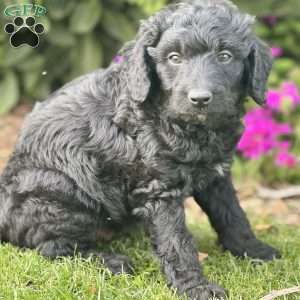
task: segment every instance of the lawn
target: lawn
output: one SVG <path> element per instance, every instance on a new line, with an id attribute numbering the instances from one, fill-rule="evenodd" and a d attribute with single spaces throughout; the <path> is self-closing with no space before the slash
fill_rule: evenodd
<path id="1" fill-rule="evenodd" d="M 34 251 L 22 251 L 8 244 L 0 246 L 0 299 L 44 300 L 69 299 L 138 300 L 179 300 L 175 293 L 167 288 L 164 278 L 159 271 L 159 266 L 152 254 L 149 241 L 141 231 L 129 237 L 125 237 L 121 240 L 112 242 L 105 250 L 114 250 L 129 255 L 133 259 L 136 271 L 134 276 L 124 275 L 113 276 L 106 270 L 101 268 L 91 261 L 85 261 L 78 259 L 64 259 L 51 262 L 41 257 Z M 283 259 L 260 265 L 255 265 L 249 260 L 243 260 L 235 258 L 228 253 L 223 253 L 216 243 L 216 237 L 205 218 L 198 223 L 191 219 L 189 226 L 197 242 L 199 251 L 210 254 L 204 261 L 204 272 L 209 279 L 219 283 L 229 291 L 229 300 L 256 300 L 263 296 L 273 289 L 280 289 L 300 285 L 300 257 L 299 252 L 300 228 L 285 225 L 273 224 L 272 230 L 258 231 L 259 237 L 280 249 L 283 255 Z M 300 299 L 300 294 L 294 294 L 282 299 Z"/>

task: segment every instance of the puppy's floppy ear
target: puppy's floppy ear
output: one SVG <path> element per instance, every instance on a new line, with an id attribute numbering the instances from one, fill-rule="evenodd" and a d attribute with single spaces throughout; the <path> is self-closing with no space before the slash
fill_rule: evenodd
<path id="1" fill-rule="evenodd" d="M 149 59 L 146 52 L 147 47 L 155 45 L 160 35 L 159 24 L 155 24 L 156 22 L 151 18 L 147 21 L 142 24 L 139 31 L 131 52 L 128 63 L 127 84 L 131 96 L 135 101 L 142 102 L 146 99 L 150 90 L 151 84 L 150 72 Z"/>
<path id="2" fill-rule="evenodd" d="M 271 70 L 272 64 L 272 60 L 271 53 L 270 49 L 264 42 L 257 38 L 256 38 L 249 56 L 249 62 L 250 70 L 248 86 L 248 95 L 252 97 L 259 105 L 263 105 L 265 102 L 265 95 L 267 82 L 269 74 Z"/>

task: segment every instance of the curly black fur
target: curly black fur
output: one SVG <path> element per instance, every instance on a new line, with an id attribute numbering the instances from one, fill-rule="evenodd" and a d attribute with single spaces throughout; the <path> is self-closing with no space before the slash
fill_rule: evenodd
<path id="1" fill-rule="evenodd" d="M 245 215 L 239 206 L 230 178 L 230 168 L 236 144 L 242 131 L 241 120 L 245 96 L 250 96 L 259 104 L 263 104 L 266 81 L 271 67 L 270 51 L 253 33 L 251 27 L 253 20 L 251 16 L 240 13 L 236 7 L 226 0 L 195 0 L 169 6 L 143 22 L 135 40 L 127 43 L 119 53 L 125 58 L 123 63 L 114 63 L 104 70 L 99 70 L 73 81 L 54 93 L 44 102 L 38 103 L 26 119 L 14 151 L 0 180 L 0 239 L 21 247 L 36 248 L 42 255 L 53 258 L 58 256 L 73 255 L 76 250 L 84 256 L 94 255 L 100 257 L 113 272 L 130 271 L 130 262 L 125 256 L 97 252 L 96 244 L 103 233 L 119 229 L 132 221 L 140 219 L 144 222 L 152 240 L 154 248 L 169 283 L 181 293 L 186 293 L 190 299 L 205 300 L 212 296 L 225 297 L 222 289 L 207 282 L 203 277 L 197 257 L 196 249 L 185 225 L 183 203 L 184 198 L 192 195 L 208 215 L 222 245 L 236 255 L 268 259 L 279 256 L 277 251 L 257 240 L 251 230 Z M 210 94 L 209 104 L 191 102 L 191 92 Z M 232 57 L 228 62 L 221 61 L 218 55 L 224 50 L 229 51 Z M 170 52 L 177 52 L 177 61 L 170 61 Z"/>

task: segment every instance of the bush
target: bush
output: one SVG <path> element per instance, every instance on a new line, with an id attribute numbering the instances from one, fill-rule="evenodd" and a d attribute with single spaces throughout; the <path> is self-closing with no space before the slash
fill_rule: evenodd
<path id="1" fill-rule="evenodd" d="M 260 175 L 260 180 L 266 183 L 271 183 L 280 181 L 299 182 L 299 173 L 300 141 L 299 137 L 300 131 L 300 125 L 298 121 L 300 110 L 300 94 L 297 87 L 294 83 L 284 82 L 279 89 L 267 91 L 266 106 L 264 107 L 249 109 L 244 119 L 245 126 L 245 130 L 241 139 L 238 145 L 238 149 L 244 158 L 238 158 L 234 170 L 239 172 L 240 177 L 247 169 L 247 174 L 251 176 Z"/>
<path id="2" fill-rule="evenodd" d="M 251 0 L 253 1 L 245 0 L 231 0 L 236 4 L 244 11 L 251 13 L 258 16 L 265 16 L 270 14 L 281 17 L 299 17 L 300 6 L 300 2 L 297 0 L 287 0 L 283 1 L 275 0 Z"/>
<path id="3" fill-rule="evenodd" d="M 266 183 L 288 182 L 293 183 L 299 182 L 300 176 L 299 160 L 300 156 L 300 127 L 299 123 L 300 111 L 300 95 L 297 86 L 300 87 L 300 42 L 299 38 L 300 30 L 299 18 L 293 16 L 294 9 L 300 2 L 293 4 L 291 0 L 289 4 L 272 0 L 262 1 L 259 6 L 255 1 L 236 1 L 253 13 L 260 15 L 258 24 L 256 28 L 258 35 L 268 42 L 272 49 L 272 53 L 275 59 L 269 81 L 269 91 L 267 95 L 267 106 L 263 108 L 254 108 L 251 104 L 245 119 L 245 132 L 239 144 L 239 150 L 242 155 L 237 158 L 233 169 L 236 177 L 244 178 L 246 173 L 250 177 L 258 177 L 262 181 Z"/>
<path id="4" fill-rule="evenodd" d="M 164 4 L 164 0 L 157 1 L 145 0 L 54 0 L 43 0 L 37 2 L 46 7 L 48 11 L 45 17 L 36 18 L 45 26 L 45 32 L 41 37 L 40 46 L 34 49 L 27 46 L 23 46 L 15 49 L 10 46 L 8 35 L 0 29 L 0 87 L 1 93 L 0 114 L 8 112 L 20 101 L 20 97 L 32 101 L 45 98 L 50 92 L 70 80 L 80 75 L 102 66 L 106 66 L 123 43 L 131 39 L 135 34 L 140 19 L 145 18 L 146 14 L 159 9 Z M 4 18 L 3 12 L 6 6 L 16 1 L 0 1 L 1 16 L 0 23 L 1 28 L 12 19 Z"/>

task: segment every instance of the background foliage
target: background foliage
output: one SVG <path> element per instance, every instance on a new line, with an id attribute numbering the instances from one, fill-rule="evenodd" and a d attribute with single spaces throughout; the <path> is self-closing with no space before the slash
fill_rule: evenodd
<path id="1" fill-rule="evenodd" d="M 75 77 L 101 66 L 107 66 L 116 52 L 124 42 L 131 39 L 135 34 L 139 21 L 160 8 L 168 2 L 173 2 L 169 0 L 50 0 L 41 0 L 36 2 L 47 7 L 48 11 L 47 15 L 37 19 L 45 25 L 46 31 L 41 37 L 40 47 L 34 49 L 24 46 L 14 50 L 8 43 L 9 37 L 4 31 L 0 29 L 0 86 L 1 92 L 0 113 L 5 113 L 17 104 L 20 99 L 26 99 L 32 101 L 43 98 L 52 90 Z M 300 84 L 300 69 L 295 64 L 295 60 L 300 58 L 300 19 L 290 17 L 300 4 L 299 0 L 289 0 L 290 5 L 285 1 L 270 0 L 256 1 L 236 0 L 235 2 L 245 10 L 258 15 L 267 15 L 276 13 L 281 17 L 278 25 L 271 28 L 261 22 L 257 29 L 258 33 L 272 44 L 281 46 L 286 54 L 284 58 L 276 61 L 270 83 L 276 86 L 283 78 L 289 78 Z M 4 11 L 5 6 L 15 3 L 25 3 L 29 1 L 0 0 L 0 11 Z M 0 25 L 3 29 L 4 24 L 12 21 L 1 13 Z"/>
<path id="2" fill-rule="evenodd" d="M 39 0 L 34 3 L 43 4 L 48 10 L 47 15 L 37 20 L 45 25 L 46 32 L 41 36 L 40 47 L 33 49 L 26 46 L 14 49 L 9 45 L 9 38 L 2 28 L 10 19 L 1 14 L 0 25 L 0 114 L 7 113 L 21 101 L 27 101 L 31 102 L 45 98 L 49 93 L 71 79 L 97 68 L 107 66 L 123 43 L 133 38 L 140 20 L 159 9 L 172 0 Z M 270 77 L 269 85 L 270 89 L 276 89 L 285 81 L 293 82 L 300 86 L 300 0 L 251 0 L 232 0 L 243 10 L 258 16 L 257 33 L 273 47 L 279 47 L 283 53 L 275 59 L 272 73 Z M 241 156 L 236 162 L 234 172 L 240 177 L 245 174 L 260 176 L 260 179 L 271 182 L 286 181 L 294 182 L 300 180 L 300 173 L 299 166 L 293 169 L 276 167 L 272 155 L 266 155 L 254 160 L 245 159 Z M 291 139 L 295 149 L 294 154 L 300 156 L 300 139 L 299 110 L 275 116 L 283 121 L 290 122 L 294 129 L 294 133 Z M 31 3 L 25 0 L 0 0 L 0 11 L 12 3 Z M 249 104 L 249 110 L 253 109 L 253 105 Z"/>
<path id="3" fill-rule="evenodd" d="M 258 20 L 256 28 L 257 34 L 273 48 L 275 56 L 272 71 L 269 80 L 269 89 L 272 91 L 279 90 L 282 84 L 287 83 L 297 85 L 299 91 L 300 83 L 300 1 L 296 0 L 281 1 L 273 0 L 256 1 L 238 0 L 233 1 L 243 10 L 258 16 Z M 299 105 L 292 109 L 289 107 L 284 107 L 272 115 L 275 121 L 290 126 L 292 133 L 287 137 L 281 137 L 281 140 L 286 140 L 290 145 L 293 155 L 299 162 L 292 167 L 276 165 L 276 151 L 270 151 L 254 159 L 246 159 L 241 156 L 237 156 L 233 170 L 236 178 L 244 178 L 246 176 L 260 180 L 260 182 L 270 184 L 287 182 L 294 183 L 299 183 L 300 177 L 300 168 L 299 164 L 300 154 L 300 109 Z M 256 108 L 250 104 L 248 108 L 248 114 Z M 257 125 L 257 132 L 260 128 Z M 265 120 L 260 120 L 261 123 Z"/>
<path id="4" fill-rule="evenodd" d="M 159 9 L 166 1 L 134 0 L 50 0 L 36 1 L 44 6 L 49 10 L 46 16 L 37 18 L 45 27 L 45 32 L 41 37 L 40 46 L 34 49 L 25 46 L 15 49 L 9 45 L 9 37 L 2 29 L 4 25 L 13 20 L 4 16 L 3 12 L 6 6 L 16 3 L 32 3 L 28 1 L 22 1 L 1 0 L 0 5 L 1 16 L 0 21 L 0 88 L 1 92 L 0 113 L 6 113 L 21 100 L 33 101 L 46 97 L 50 92 L 64 83 L 80 75 L 102 66 L 106 66 L 123 43 L 129 40 L 134 36 L 140 19 L 145 18 L 147 14 Z"/>

